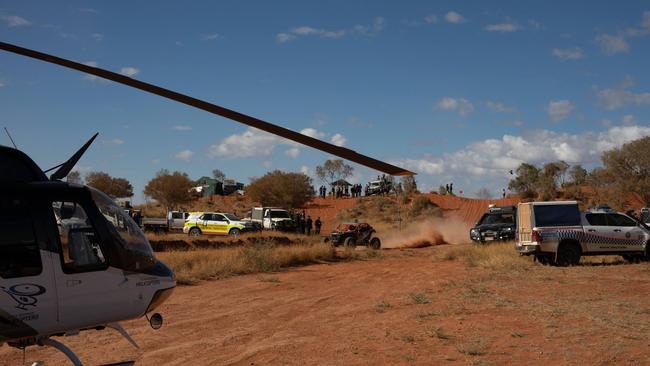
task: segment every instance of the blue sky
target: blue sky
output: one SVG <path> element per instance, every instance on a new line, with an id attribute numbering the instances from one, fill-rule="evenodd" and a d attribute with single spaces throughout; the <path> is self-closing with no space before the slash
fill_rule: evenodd
<path id="1" fill-rule="evenodd" d="M 496 195 L 508 183 L 508 170 L 524 162 L 539 164 L 560 159 L 589 166 L 597 165 L 602 151 L 650 134 L 650 4 L 643 1 L 499 2 L 285 1 L 154 2 L 71 2 L 0 1 L 0 40 L 96 65 L 216 103 L 414 170 L 420 187 L 427 191 L 449 182 L 469 197 L 484 186 Z M 143 185 L 161 168 L 184 171 L 195 179 L 217 168 L 243 183 L 272 169 L 312 173 L 329 155 L 309 148 L 299 147 L 231 121 L 142 92 L 65 69 L 0 52 L 0 123 L 10 130 L 19 147 L 45 169 L 63 161 L 95 131 L 101 136 L 77 167 L 83 172 L 99 170 L 131 180 L 136 190 L 135 201 L 143 201 Z M 378 173 L 355 165 L 354 182 L 366 182 Z M 5 136 L 0 143 L 10 144 Z"/>

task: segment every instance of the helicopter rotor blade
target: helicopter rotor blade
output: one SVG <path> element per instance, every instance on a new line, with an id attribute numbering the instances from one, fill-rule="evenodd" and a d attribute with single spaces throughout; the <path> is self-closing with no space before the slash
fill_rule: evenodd
<path id="1" fill-rule="evenodd" d="M 338 146 L 262 120 L 236 111 L 154 85 L 131 78 L 117 73 L 54 56 L 0 41 L 0 49 L 17 54 L 66 67 L 107 79 L 122 84 L 170 99 L 244 124 L 328 153 L 377 170 L 390 175 L 399 176 L 416 175 L 413 172 L 358 153 L 350 149 Z"/>
<path id="2" fill-rule="evenodd" d="M 98 135 L 98 133 L 95 133 L 79 150 L 64 163 L 60 166 L 58 170 L 53 173 L 50 177 L 50 180 L 59 180 L 65 178 L 70 172 L 74 167 L 79 160 Z"/>

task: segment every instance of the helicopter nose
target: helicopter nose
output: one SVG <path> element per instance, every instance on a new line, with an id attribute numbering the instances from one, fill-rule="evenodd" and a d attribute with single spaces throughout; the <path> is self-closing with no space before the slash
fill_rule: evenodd
<path id="1" fill-rule="evenodd" d="M 147 274 L 159 277 L 173 281 L 175 286 L 175 275 L 173 271 L 166 265 L 162 261 L 157 260 L 153 267 L 150 268 L 147 272 Z"/>

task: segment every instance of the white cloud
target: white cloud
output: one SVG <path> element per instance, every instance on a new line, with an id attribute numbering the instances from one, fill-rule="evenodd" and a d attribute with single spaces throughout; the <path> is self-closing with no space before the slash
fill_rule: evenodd
<path id="1" fill-rule="evenodd" d="M 343 146 L 346 144 L 347 140 L 342 134 L 338 133 L 335 133 L 331 138 L 331 143 L 337 146 Z"/>
<path id="2" fill-rule="evenodd" d="M 268 156 L 272 154 L 278 141 L 276 136 L 254 128 L 249 128 L 241 134 L 235 134 L 225 138 L 220 143 L 211 145 L 208 149 L 208 156 L 211 158 L 219 157 L 232 158 L 246 158 L 258 156 Z"/>
<path id="3" fill-rule="evenodd" d="M 629 126 L 634 124 L 635 122 L 636 124 L 637 119 L 635 115 L 628 114 L 623 116 L 622 121 L 623 124 Z"/>
<path id="4" fill-rule="evenodd" d="M 307 136 L 318 139 L 320 139 L 324 138 L 326 134 L 313 128 L 306 128 L 302 130 L 301 129 L 300 133 Z"/>
<path id="5" fill-rule="evenodd" d="M 194 154 L 194 152 L 190 150 L 184 150 L 175 154 L 175 158 L 179 159 L 180 160 L 189 161 L 192 157 Z"/>
<path id="6" fill-rule="evenodd" d="M 642 126 L 624 126 L 622 127 L 613 127 L 606 131 L 598 133 L 589 131 L 579 134 L 571 134 L 546 130 L 533 131 L 527 136 L 504 135 L 501 139 L 489 139 L 472 143 L 460 150 L 437 157 L 431 157 L 423 159 L 406 159 L 394 162 L 418 173 L 437 176 L 454 177 L 458 180 L 469 175 L 469 179 L 485 178 L 510 179 L 506 173 L 509 169 L 516 169 L 521 163 L 540 164 L 551 161 L 563 160 L 572 164 L 589 164 L 599 162 L 603 152 L 620 146 L 635 139 L 650 135 L 650 127 Z"/>
<path id="7" fill-rule="evenodd" d="M 173 130 L 178 131 L 188 131 L 192 130 L 192 126 L 188 125 L 176 125 L 172 127 Z"/>
<path id="8" fill-rule="evenodd" d="M 308 166 L 302 165 L 300 169 L 300 172 L 304 174 L 305 175 L 309 176 L 310 174 L 310 168 Z"/>
<path id="9" fill-rule="evenodd" d="M 208 41 L 210 41 L 218 39 L 221 36 L 217 33 L 211 33 L 209 34 L 204 34 L 201 36 L 201 40 Z"/>
<path id="10" fill-rule="evenodd" d="M 159 159 L 152 159 L 151 162 L 151 164 L 156 165 L 160 164 L 161 160 Z"/>
<path id="11" fill-rule="evenodd" d="M 98 42 L 103 41 L 104 37 L 104 35 L 99 33 L 94 33 L 90 36 Z"/>
<path id="12" fill-rule="evenodd" d="M 494 101 L 485 101 L 484 104 L 486 108 L 492 111 L 503 113 L 510 113 L 515 111 L 516 109 L 513 107 L 509 107 L 504 104 L 500 102 Z"/>
<path id="13" fill-rule="evenodd" d="M 121 145 L 125 142 L 123 140 L 119 139 L 112 139 L 110 140 L 105 140 L 104 143 L 103 141 L 104 145 Z"/>
<path id="14" fill-rule="evenodd" d="M 608 55 L 612 55 L 624 52 L 628 52 L 629 46 L 625 39 L 623 35 L 618 35 L 614 36 L 606 34 L 603 34 L 596 37 L 596 42 L 600 45 L 601 49 L 604 53 Z"/>
<path id="15" fill-rule="evenodd" d="M 624 80 L 617 87 L 603 89 L 595 88 L 596 93 L 600 103 L 602 105 L 609 110 L 613 110 L 624 107 L 628 105 L 645 105 L 650 104 L 650 92 L 635 93 L 627 90 L 634 85 L 634 81 L 630 76 L 626 76 Z"/>
<path id="16" fill-rule="evenodd" d="M 266 168 L 266 169 L 270 169 L 273 165 L 273 162 L 267 160 L 262 163 L 262 166 Z"/>
<path id="17" fill-rule="evenodd" d="M 32 24 L 31 22 L 19 16 L 15 15 L 9 15 L 7 16 L 3 16 L 1 17 L 5 22 L 7 26 L 12 27 L 28 26 Z"/>
<path id="18" fill-rule="evenodd" d="M 285 154 L 290 157 L 295 159 L 296 158 L 299 156 L 300 152 L 300 151 L 296 146 L 285 151 Z"/>
<path id="19" fill-rule="evenodd" d="M 437 23 L 438 19 L 436 15 L 434 14 L 429 14 L 431 15 L 427 15 L 425 18 L 426 23 L 433 24 Z"/>
<path id="20" fill-rule="evenodd" d="M 437 109 L 445 110 L 449 110 L 456 111 L 459 115 L 464 116 L 470 113 L 474 110 L 473 104 L 464 98 L 460 98 L 444 97 L 436 103 L 434 107 Z"/>
<path id="21" fill-rule="evenodd" d="M 465 18 L 460 14 L 454 11 L 449 11 L 445 16 L 445 20 L 450 23 L 457 24 L 465 22 Z"/>
<path id="22" fill-rule="evenodd" d="M 572 48 L 562 49 L 556 48 L 552 49 L 552 54 L 556 57 L 562 60 L 575 60 L 583 58 L 585 56 L 583 51 L 579 48 L 575 47 L 576 48 Z"/>
<path id="23" fill-rule="evenodd" d="M 329 30 L 321 28 L 317 28 L 309 26 L 302 26 L 291 28 L 289 31 L 278 33 L 275 38 L 278 43 L 284 43 L 295 40 L 302 37 L 314 37 L 336 39 L 352 34 L 357 34 L 365 36 L 373 36 L 379 33 L 383 30 L 385 23 L 384 18 L 379 16 L 374 18 L 371 24 L 365 25 L 358 24 L 348 29 Z"/>
<path id="24" fill-rule="evenodd" d="M 485 26 L 485 30 L 491 32 L 499 32 L 503 33 L 514 32 L 518 31 L 520 28 L 517 24 L 509 22 L 504 23 L 494 24 L 493 24 Z"/>
<path id="25" fill-rule="evenodd" d="M 138 68 L 128 66 L 126 67 L 122 67 L 119 72 L 121 74 L 125 76 L 130 77 L 137 75 L 140 71 Z"/>
<path id="26" fill-rule="evenodd" d="M 642 23 L 643 24 L 641 24 L 643 28 L 650 28 L 650 11 L 645 11 L 643 14 Z"/>
<path id="27" fill-rule="evenodd" d="M 552 121 L 555 122 L 559 121 L 569 116 L 575 107 L 573 103 L 568 100 L 559 100 L 557 101 L 550 101 L 546 107 L 546 111 Z"/>

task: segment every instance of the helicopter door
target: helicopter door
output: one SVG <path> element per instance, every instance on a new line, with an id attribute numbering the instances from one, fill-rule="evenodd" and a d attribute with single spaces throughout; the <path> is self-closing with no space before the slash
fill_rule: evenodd
<path id="1" fill-rule="evenodd" d="M 34 217 L 39 213 L 26 198 L 2 195 L 0 201 L 0 343 L 6 339 L 35 335 L 56 330 L 57 292 L 52 275 L 53 253 L 47 250 L 46 231 L 42 230 L 42 222 Z"/>
<path id="2" fill-rule="evenodd" d="M 110 267 L 105 255 L 106 249 L 92 221 L 81 203 L 72 201 L 61 201 L 52 204 L 56 218 L 59 232 L 59 245 L 60 263 L 56 272 L 56 278 L 59 295 L 59 320 L 73 329 L 84 327 L 94 324 L 99 325 L 114 321 L 122 317 L 131 294 L 125 276 L 121 270 Z"/>

